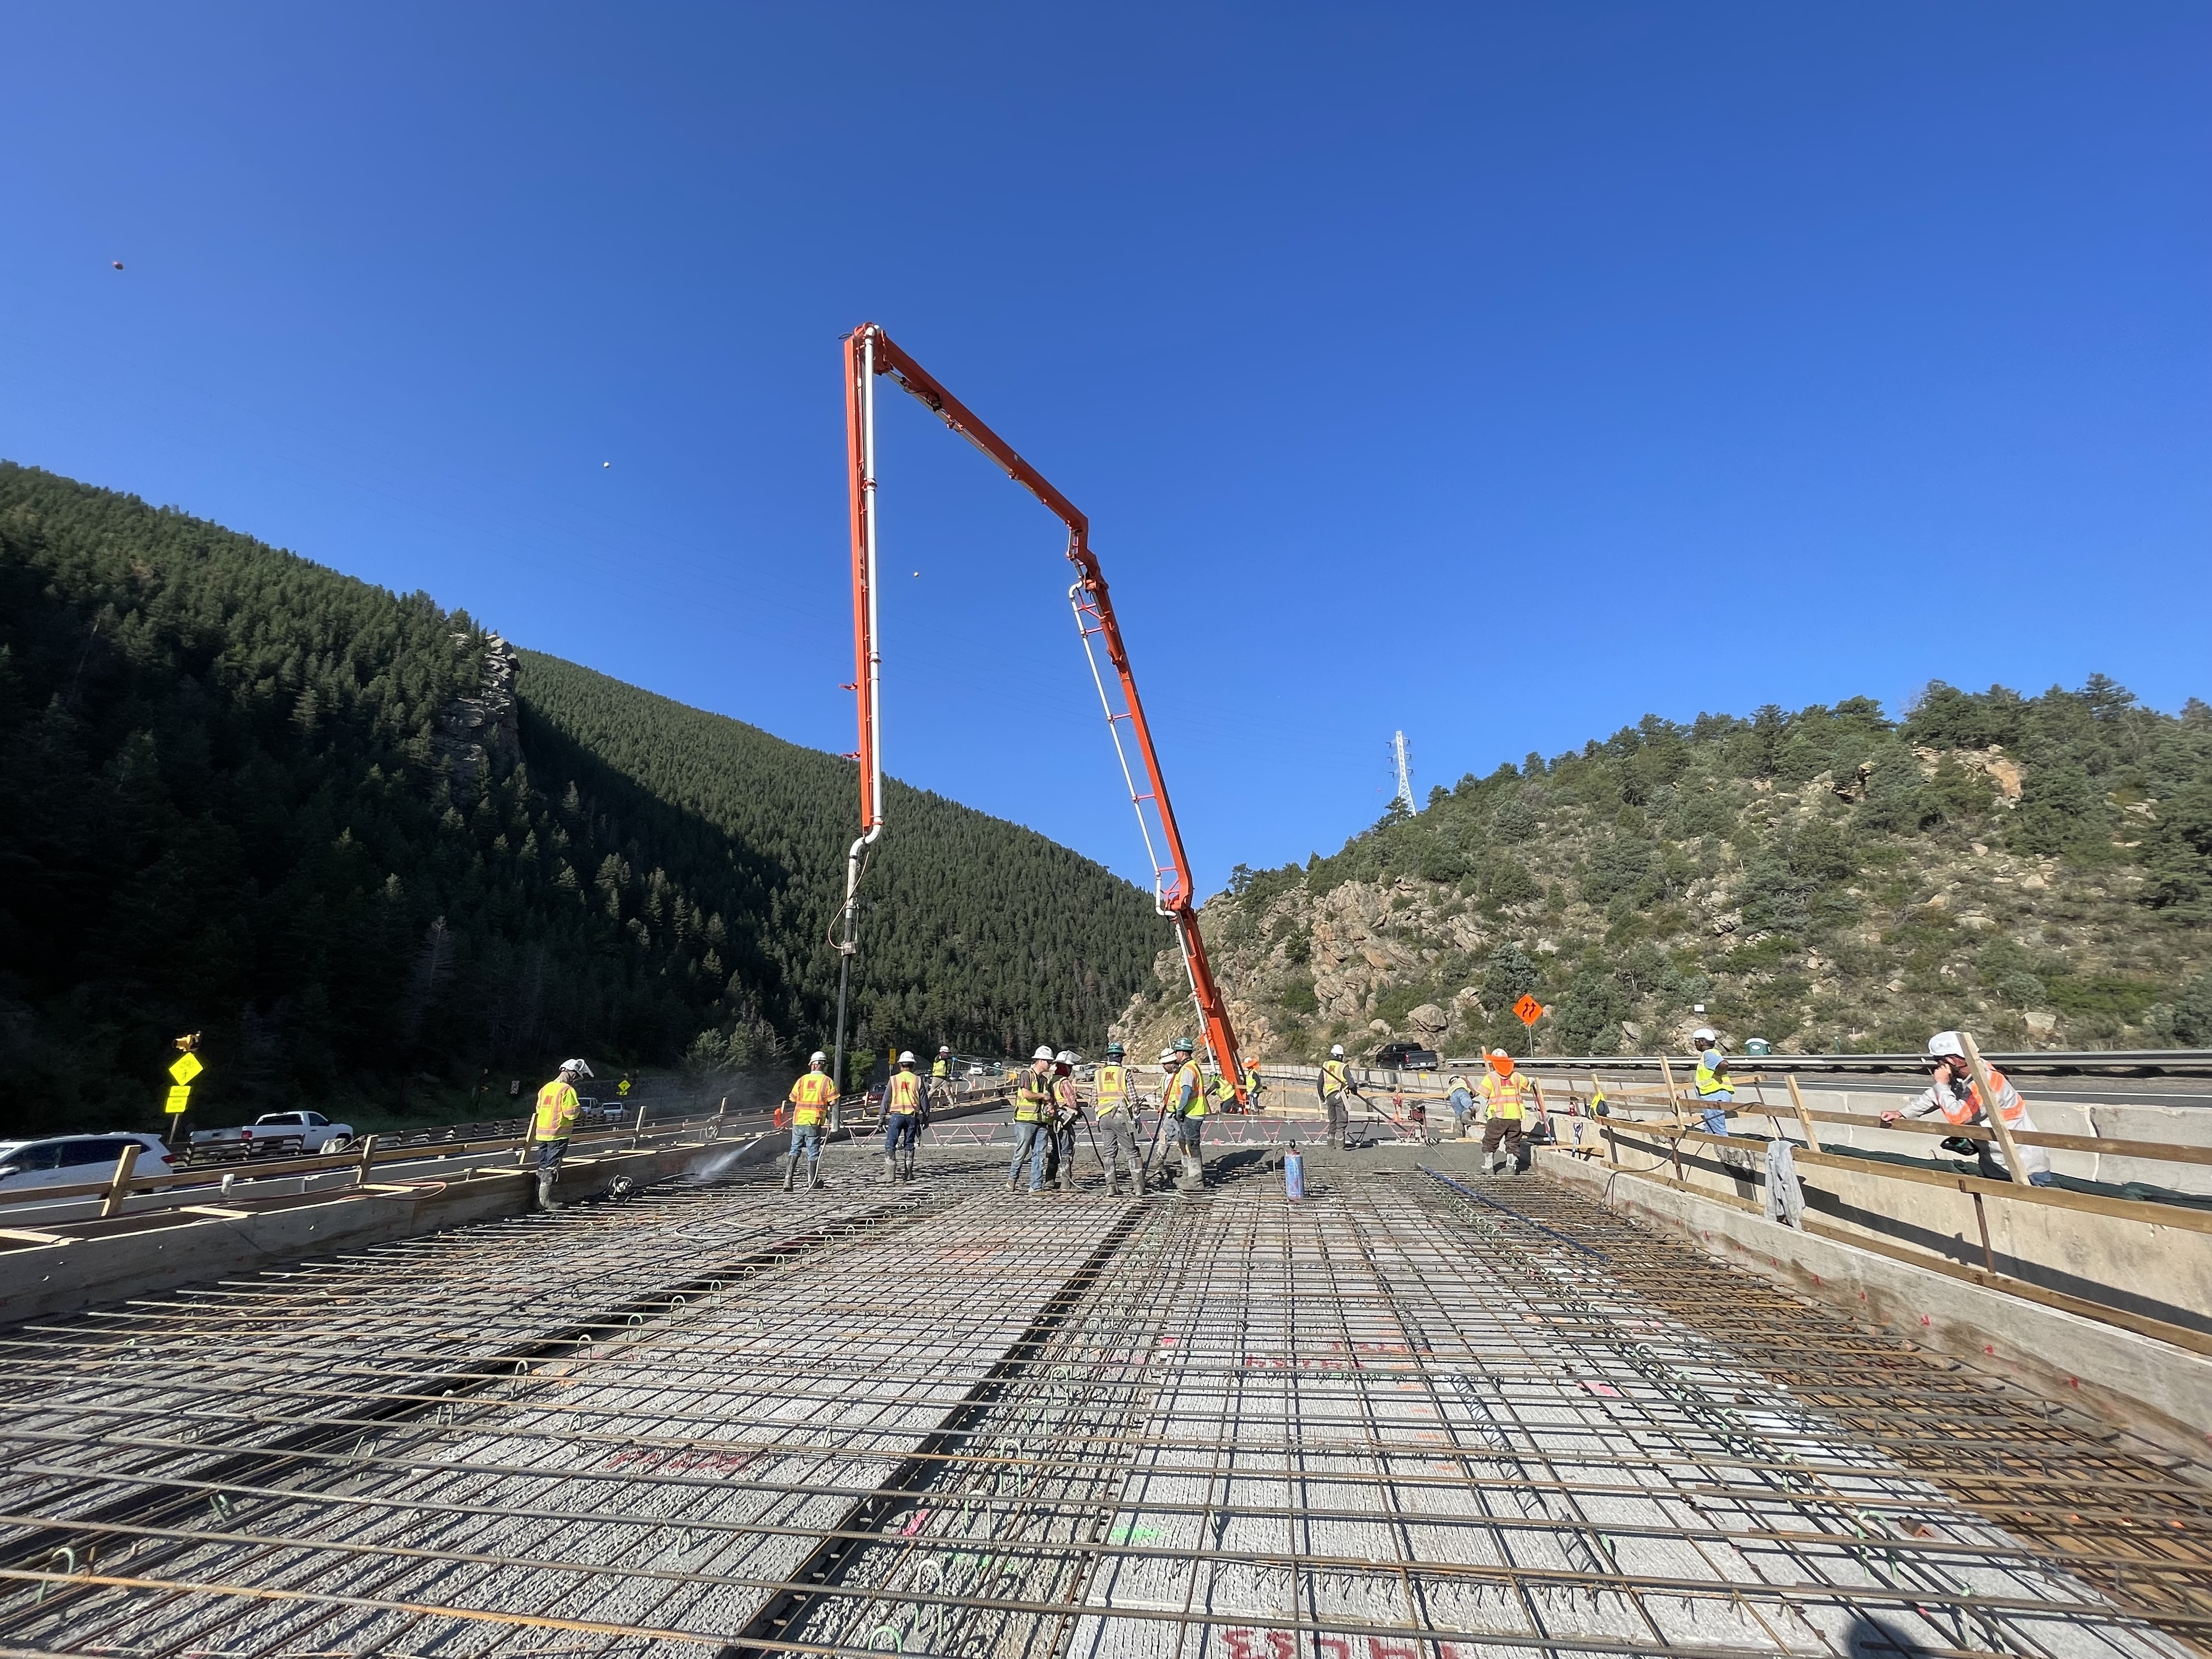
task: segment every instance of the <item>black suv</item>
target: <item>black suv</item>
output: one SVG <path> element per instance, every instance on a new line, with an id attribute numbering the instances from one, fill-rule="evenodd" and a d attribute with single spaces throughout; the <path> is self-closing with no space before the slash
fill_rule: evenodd
<path id="1" fill-rule="evenodd" d="M 1436 1051 L 1424 1048 L 1413 1042 L 1401 1041 L 1385 1044 L 1374 1054 L 1373 1064 L 1378 1068 L 1397 1070 L 1435 1070 L 1440 1067 L 1440 1057 Z"/>

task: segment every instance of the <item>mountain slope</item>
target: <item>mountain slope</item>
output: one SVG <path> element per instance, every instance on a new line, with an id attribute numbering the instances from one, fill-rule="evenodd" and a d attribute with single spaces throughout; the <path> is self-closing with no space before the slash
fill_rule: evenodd
<path id="1" fill-rule="evenodd" d="M 181 514 L 22 467 L 0 463 L 0 1027 L 11 1064 L 7 1129 L 150 1120 L 170 1036 L 204 1030 L 209 1067 L 196 1103 L 220 1112 L 368 1092 L 386 1101 L 411 1078 L 469 1082 L 485 1066 L 529 1073 L 571 1051 L 624 1062 L 739 1060 L 820 1040 L 834 1008 L 836 954 L 822 941 L 840 896 L 854 783 L 851 765 L 506 643 L 422 594 L 401 598 Z M 1095 1040 L 1164 939 L 1146 895 L 1038 835 L 902 788 L 891 797 L 895 827 L 871 876 L 856 1000 L 858 1040 L 994 1048 Z"/>
<path id="2" fill-rule="evenodd" d="M 1965 693 L 1937 683 L 1899 724 L 1869 700 L 1676 724 L 1651 716 L 1581 750 L 1433 791 L 1425 811 L 1390 816 L 1329 858 L 1237 877 L 1201 916 L 1241 1030 L 1267 1054 L 1312 1056 L 1334 1040 L 1362 1051 L 1391 1034 L 1528 1053 L 1529 1037 L 1508 1010 L 1524 991 L 1553 1007 L 1534 1037 L 1546 1053 L 1605 1054 L 1684 1043 L 1698 1002 L 1732 1041 L 1763 1036 L 1780 1048 L 1872 1051 L 1917 1048 L 1934 1029 L 1965 1024 L 2006 1048 L 2212 1045 L 2212 708 L 2193 698 L 2179 718 L 2148 710 L 2101 675 L 2077 691 Z M 1180 969 L 1167 957 L 1115 1028 L 1145 1051 L 1182 1023 Z"/>

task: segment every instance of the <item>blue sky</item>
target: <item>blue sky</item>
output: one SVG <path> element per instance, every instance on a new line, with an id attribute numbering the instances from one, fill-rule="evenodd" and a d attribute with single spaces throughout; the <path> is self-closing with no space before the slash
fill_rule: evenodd
<path id="1" fill-rule="evenodd" d="M 1389 734 L 1408 732 L 1419 789 L 1662 715 L 1876 696 L 1894 708 L 1929 678 L 2035 690 L 2106 671 L 2160 708 L 2212 692 L 2205 623 L 2212 564 L 2212 11 L 2197 4 L 1544 6 L 12 7 L 9 95 L 0 102 L 0 454 L 173 504 L 402 591 L 422 587 L 520 641 L 824 749 L 852 748 L 837 338 L 872 318 L 993 422 L 1091 514 L 1205 891 L 1229 870 L 1331 850 L 1386 805 Z M 887 395 L 881 424 L 889 769 L 1039 829 L 1141 878 L 1144 861 L 1062 596 L 1069 577 L 1052 520 L 916 406 Z"/>

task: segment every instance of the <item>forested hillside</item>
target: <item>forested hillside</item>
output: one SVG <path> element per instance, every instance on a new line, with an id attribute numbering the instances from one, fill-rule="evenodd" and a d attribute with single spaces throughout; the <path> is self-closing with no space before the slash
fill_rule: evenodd
<path id="1" fill-rule="evenodd" d="M 1201 914 L 1242 1031 L 1269 1054 L 1312 1055 L 1334 1040 L 1364 1051 L 1390 1035 L 1529 1053 L 1530 1037 L 1508 1011 L 1525 991 L 1552 1008 L 1533 1040 L 1549 1054 L 1607 1054 L 1683 1045 L 1698 1002 L 1735 1044 L 1755 1036 L 1799 1051 L 1916 1051 L 1934 1029 L 1964 1024 L 2004 1048 L 2212 1045 L 2212 708 L 2192 698 L 2179 718 L 2154 712 L 2101 675 L 2077 691 L 1969 693 L 1935 684 L 1899 722 L 1870 700 L 1677 724 L 1654 717 L 1547 762 L 1540 755 L 1431 793 L 1424 811 L 1393 814 L 1329 857 L 1237 878 Z M 1180 970 L 1167 961 L 1118 1027 L 1146 1046 L 1182 1019 Z"/>
<path id="2" fill-rule="evenodd" d="M 150 1121 L 172 1036 L 203 1030 L 210 1111 L 362 1097 L 389 1104 L 411 1079 L 465 1084 L 489 1067 L 533 1073 L 568 1051 L 618 1062 L 729 1063 L 820 1041 L 834 1008 L 836 954 L 826 944 L 854 816 L 851 764 L 506 644 L 423 593 L 401 598 L 179 513 L 0 463 L 0 1031 L 10 1063 L 6 1129 Z M 870 875 L 857 994 L 858 1040 L 1005 1048 L 1097 1041 L 1164 938 L 1146 895 L 1030 831 L 896 787 L 892 830 Z"/>

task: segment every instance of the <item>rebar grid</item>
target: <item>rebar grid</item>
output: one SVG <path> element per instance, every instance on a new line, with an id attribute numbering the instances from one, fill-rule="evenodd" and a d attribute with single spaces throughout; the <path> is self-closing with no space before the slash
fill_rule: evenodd
<path id="1" fill-rule="evenodd" d="M 1195 1200 L 1010 1194 L 998 1164 L 945 1162 L 915 1186 L 785 1196 L 754 1180 L 483 1226 L 19 1333 L 0 1346 L 0 1374 L 18 1401 L 0 1443 L 0 1635 L 50 1652 L 197 1656 L 848 1653 L 1267 1655 L 1267 1659 L 1456 1659 L 1504 1652 L 2177 1654 L 2208 1629 L 2205 1487 L 2056 1414 L 1779 1293 L 1538 1181 L 1449 1186 L 1407 1171 L 1342 1173 L 1300 1207 L 1249 1176 Z"/>

